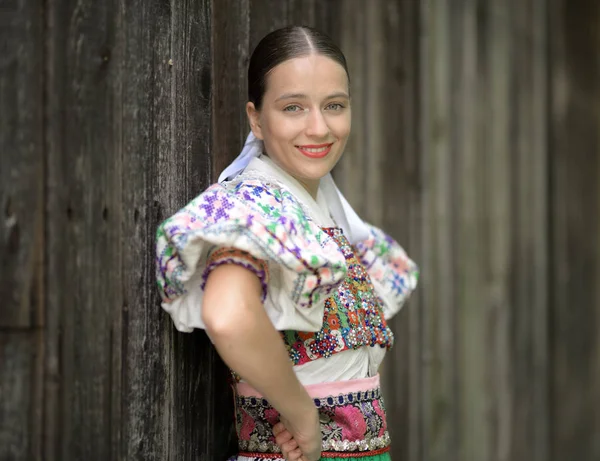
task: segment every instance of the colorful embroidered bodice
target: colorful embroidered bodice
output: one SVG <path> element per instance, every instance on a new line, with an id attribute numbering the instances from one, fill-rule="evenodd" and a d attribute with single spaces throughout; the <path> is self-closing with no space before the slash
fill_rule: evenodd
<path id="1" fill-rule="evenodd" d="M 187 331 L 204 327 L 201 315 L 205 282 L 210 271 L 220 264 L 229 263 L 239 264 L 254 272 L 261 279 L 265 309 L 275 328 L 281 331 L 294 364 L 301 364 L 347 350 L 368 346 L 391 347 L 393 336 L 385 321 L 398 311 L 417 284 L 417 269 L 399 244 L 374 226 L 368 226 L 371 234 L 367 240 L 351 245 L 339 228 L 323 227 L 313 220 L 304 204 L 282 184 L 244 173 L 230 183 L 213 185 L 178 212 L 160 225 L 157 231 L 157 280 L 163 301 L 162 306 L 171 316 L 178 330 Z"/>
<path id="2" fill-rule="evenodd" d="M 380 300 L 375 293 L 372 281 L 363 264 L 357 257 L 354 250 L 341 230 L 337 228 L 324 228 L 323 230 L 336 242 L 343 254 L 347 265 L 347 275 L 334 294 L 325 301 L 323 326 L 319 332 L 302 332 L 289 330 L 282 333 L 291 359 L 296 366 L 323 357 L 329 357 L 336 353 L 365 346 L 378 346 L 390 348 L 393 343 L 393 334 L 385 320 Z"/>

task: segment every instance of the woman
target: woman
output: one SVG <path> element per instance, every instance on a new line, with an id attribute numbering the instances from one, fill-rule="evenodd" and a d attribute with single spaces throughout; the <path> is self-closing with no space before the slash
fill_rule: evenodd
<path id="1" fill-rule="evenodd" d="M 309 27 L 286 27 L 264 37 L 251 56 L 248 74 L 249 100 L 245 108 L 252 129 L 241 154 L 208 189 L 158 228 L 158 279 L 164 306 L 180 332 L 204 328 L 236 380 L 236 421 L 240 452 L 236 460 L 277 459 L 312 461 L 322 458 L 334 459 L 389 460 L 389 441 L 377 370 L 394 338 L 385 321 L 397 312 L 416 284 L 417 268 L 395 241 L 358 217 L 336 187 L 330 173 L 342 155 L 350 132 L 351 118 L 348 69 L 343 54 L 329 38 Z"/>

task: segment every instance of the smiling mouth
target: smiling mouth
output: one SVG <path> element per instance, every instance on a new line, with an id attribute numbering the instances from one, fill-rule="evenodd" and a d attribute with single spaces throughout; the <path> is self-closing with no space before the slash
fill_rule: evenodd
<path id="1" fill-rule="evenodd" d="M 308 157 L 315 158 L 321 158 L 326 156 L 330 151 L 333 143 L 329 143 L 327 144 L 313 145 L 309 145 L 295 146 L 301 153 Z"/>

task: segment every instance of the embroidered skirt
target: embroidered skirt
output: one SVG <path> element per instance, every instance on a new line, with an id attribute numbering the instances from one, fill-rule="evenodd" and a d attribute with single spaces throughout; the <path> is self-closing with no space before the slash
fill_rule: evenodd
<path id="1" fill-rule="evenodd" d="M 386 417 L 377 374 L 375 377 L 339 382 L 327 383 L 305 386 L 319 411 L 322 436 L 322 460 L 333 460 L 382 461 L 389 460 L 390 439 L 387 429 Z M 273 426 L 279 421 L 279 414 L 262 396 L 246 383 L 237 383 L 236 388 L 236 426 L 240 452 L 236 461 L 282 460 L 280 449 L 276 444 L 272 431 Z"/>

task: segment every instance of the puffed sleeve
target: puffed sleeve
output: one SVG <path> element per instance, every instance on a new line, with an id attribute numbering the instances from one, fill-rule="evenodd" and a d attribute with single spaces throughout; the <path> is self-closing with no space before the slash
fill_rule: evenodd
<path id="1" fill-rule="evenodd" d="M 368 239 L 354 244 L 359 258 L 365 267 L 373 283 L 377 294 L 383 302 L 385 319 L 393 317 L 401 308 L 410 295 L 416 288 L 419 274 L 418 267 L 408 256 L 403 248 L 392 238 L 377 227 L 368 224 L 370 235 Z"/>
<path id="2" fill-rule="evenodd" d="M 322 325 L 325 300 L 334 292 L 346 276 L 347 270 L 344 256 L 334 241 L 304 214 L 300 206 L 288 192 L 265 185 L 255 179 L 234 184 L 215 184 L 159 226 L 157 232 L 156 257 L 157 282 L 162 299 L 162 306 L 169 314 L 178 330 L 188 332 L 196 328 L 204 328 L 201 315 L 204 284 L 211 269 L 225 262 L 240 264 L 257 274 L 263 284 L 265 308 L 270 319 L 278 330 L 318 331 Z"/>

